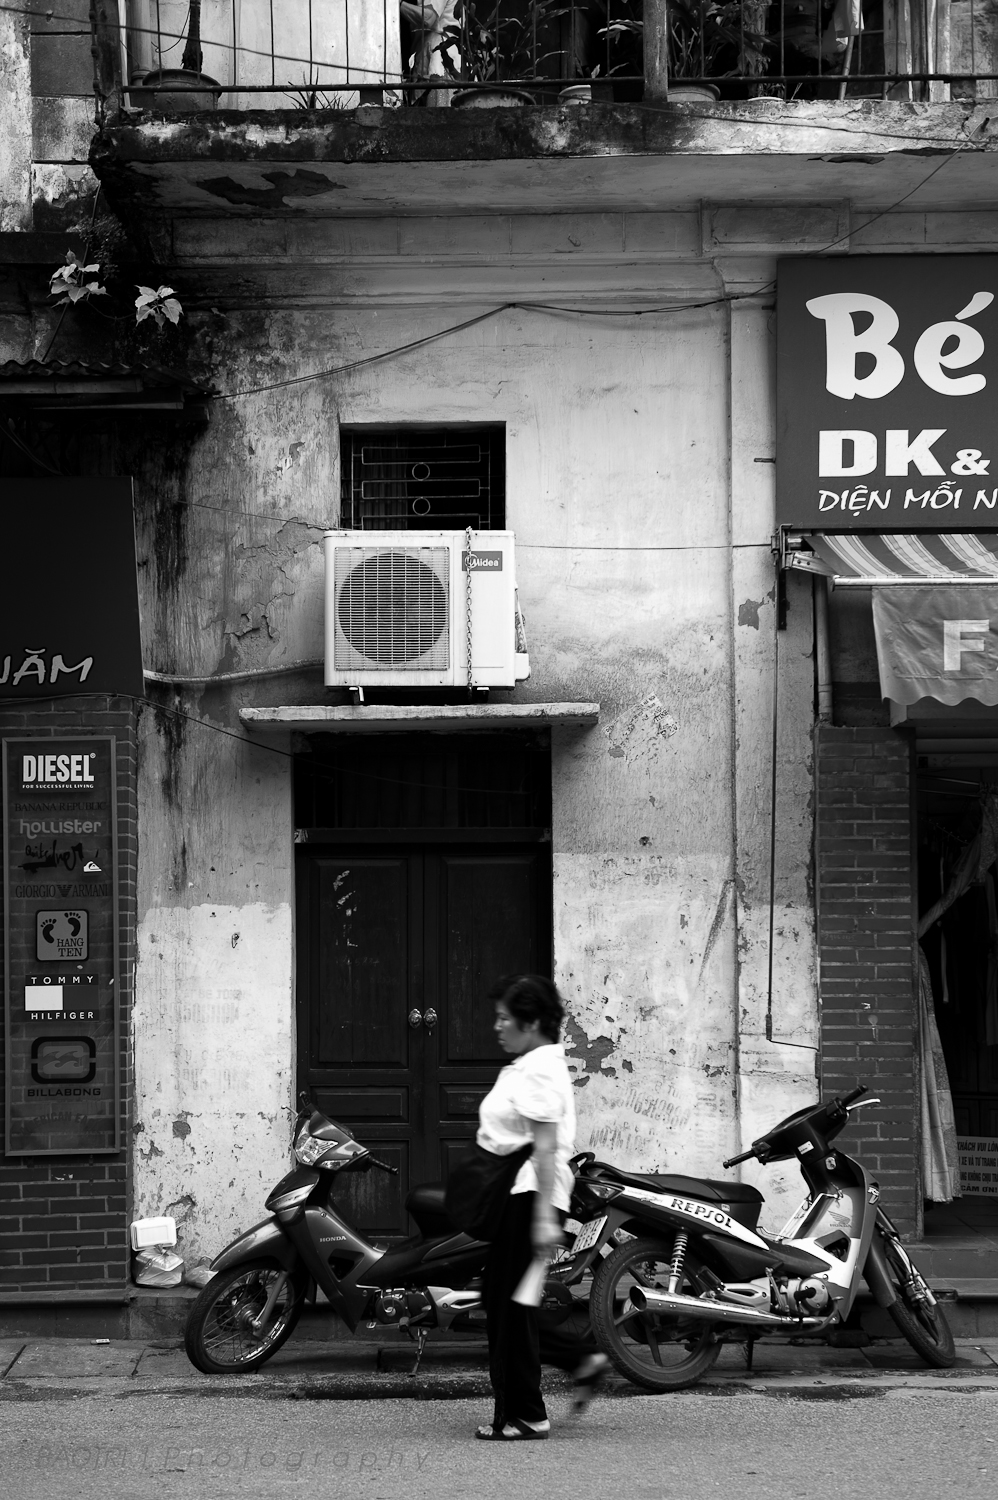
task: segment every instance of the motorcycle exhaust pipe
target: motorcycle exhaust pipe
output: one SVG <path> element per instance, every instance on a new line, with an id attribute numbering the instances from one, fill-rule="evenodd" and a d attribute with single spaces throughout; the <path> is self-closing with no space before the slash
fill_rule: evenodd
<path id="1" fill-rule="evenodd" d="M 780 1315 L 721 1300 L 709 1302 L 681 1294 L 654 1289 L 631 1287 L 628 1297 L 634 1310 L 678 1314 L 708 1322 L 721 1321 L 768 1327 L 785 1327 L 789 1325 L 796 1329 L 818 1329 L 831 1321 L 828 1317 Z"/>

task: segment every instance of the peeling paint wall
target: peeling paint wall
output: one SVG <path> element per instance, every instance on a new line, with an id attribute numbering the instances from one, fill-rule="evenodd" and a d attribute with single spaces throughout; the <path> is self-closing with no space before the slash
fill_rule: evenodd
<path id="1" fill-rule="evenodd" d="M 732 553 L 731 487 L 742 419 L 732 398 L 731 329 L 724 308 L 627 325 L 514 312 L 408 356 L 343 378 L 224 404 L 188 459 L 166 480 L 154 459 L 138 484 L 148 660 L 160 671 L 200 673 L 322 657 L 321 531 L 337 517 L 339 423 L 501 421 L 507 426 L 507 524 L 516 532 L 518 581 L 533 671 L 516 701 L 600 700 L 601 723 L 591 731 L 556 731 L 553 748 L 556 973 L 571 1009 L 566 1041 L 579 1092 L 580 1144 L 626 1164 L 711 1173 L 742 1144 L 746 1118 L 771 1120 L 814 1093 L 813 1053 L 795 1056 L 760 1040 L 760 973 L 768 920 L 768 783 L 774 602 L 769 488 L 742 527 L 745 552 Z M 287 761 L 150 711 L 144 721 L 143 907 L 137 1033 L 139 1204 L 150 1213 L 182 1199 L 184 1252 L 210 1255 L 239 1222 L 251 1222 L 286 1160 L 292 1065 L 291 820 Z M 212 335 L 226 389 L 263 383 L 417 339 L 455 316 L 432 297 L 424 305 L 229 314 Z M 801 1040 L 813 1040 L 815 1013 L 809 887 L 810 614 L 794 608 L 785 641 L 787 719 L 781 751 L 795 831 L 780 860 L 788 888 L 778 910 L 779 969 Z M 323 701 L 317 676 L 185 694 L 177 703 L 237 734 L 239 703 Z M 745 337 L 749 357 L 767 368 L 769 314 L 760 310 Z M 225 1055 L 225 1083 L 216 1087 L 190 1060 Z M 247 936 L 234 951 L 226 943 L 230 928 Z M 451 244 L 461 254 L 461 227 L 450 225 Z"/>

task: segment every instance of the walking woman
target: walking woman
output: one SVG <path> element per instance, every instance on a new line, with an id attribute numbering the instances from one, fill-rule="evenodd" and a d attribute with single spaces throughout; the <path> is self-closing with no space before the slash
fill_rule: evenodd
<path id="1" fill-rule="evenodd" d="M 495 1400 L 493 1422 L 476 1430 L 476 1437 L 494 1442 L 546 1439 L 551 1429 L 540 1387 L 541 1361 L 574 1371 L 575 1411 L 584 1411 L 608 1363 L 595 1345 L 556 1329 L 539 1334 L 537 1309 L 514 1302 L 512 1296 L 535 1254 L 552 1255 L 562 1242 L 561 1226 L 570 1202 L 574 1176 L 568 1163 L 574 1151 L 575 1111 L 571 1080 L 559 1040 L 564 1008 L 556 987 L 547 979 L 533 974 L 502 978 L 488 996 L 495 1002 L 495 1031 L 502 1049 L 513 1058 L 480 1106 L 477 1145 L 498 1156 L 509 1155 L 532 1142 L 533 1150 L 514 1180 L 490 1254 L 484 1283 L 491 1379 Z"/>

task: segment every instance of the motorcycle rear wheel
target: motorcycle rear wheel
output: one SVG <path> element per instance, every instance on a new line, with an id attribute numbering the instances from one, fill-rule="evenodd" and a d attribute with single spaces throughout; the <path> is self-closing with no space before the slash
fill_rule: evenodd
<path id="1" fill-rule="evenodd" d="M 212 1374 L 235 1374 L 255 1371 L 285 1343 L 297 1324 L 304 1300 L 304 1284 L 297 1284 L 276 1260 L 259 1259 L 213 1277 L 193 1305 L 185 1330 L 185 1347 L 191 1362 L 202 1372 Z M 280 1274 L 286 1277 L 265 1328 L 255 1329 L 252 1322 L 263 1310 L 273 1283 Z"/>
<path id="2" fill-rule="evenodd" d="M 716 1363 L 721 1347 L 714 1334 L 714 1325 L 668 1314 L 627 1311 L 630 1285 L 668 1289 L 671 1250 L 659 1238 L 636 1238 L 615 1249 L 600 1265 L 595 1274 L 590 1305 L 592 1324 L 596 1339 L 621 1374 L 634 1383 L 654 1391 L 678 1390 L 695 1383 Z M 696 1296 L 695 1289 L 684 1283 L 680 1290 Z"/>
<path id="3" fill-rule="evenodd" d="M 923 1300 L 926 1283 L 896 1239 L 884 1232 L 882 1239 L 889 1273 L 897 1299 L 887 1310 L 905 1339 L 929 1365 L 938 1368 L 948 1368 L 954 1364 L 956 1356 L 952 1334 L 941 1306 Z"/>

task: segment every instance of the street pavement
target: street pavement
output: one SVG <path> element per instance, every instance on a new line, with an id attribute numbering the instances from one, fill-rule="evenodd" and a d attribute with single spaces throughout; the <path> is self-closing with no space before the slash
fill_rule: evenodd
<path id="1" fill-rule="evenodd" d="M 904 1343 L 882 1340 L 860 1349 L 758 1344 L 751 1373 L 739 1348 L 726 1348 L 712 1374 L 694 1390 L 657 1397 L 615 1378 L 583 1419 L 571 1418 L 568 1379 L 554 1371 L 544 1377 L 553 1423 L 552 1439 L 517 1452 L 473 1440 L 474 1427 L 490 1416 L 482 1346 L 431 1343 L 420 1375 L 410 1379 L 411 1349 L 401 1341 L 370 1344 L 292 1342 L 255 1376 L 209 1377 L 195 1372 L 177 1344 L 8 1339 L 0 1342 L 0 1488 L 6 1500 L 264 1500 L 297 1493 L 374 1500 L 696 1500 L 735 1493 L 738 1500 L 794 1500 L 834 1492 L 836 1498 L 904 1495 L 905 1500 L 994 1497 L 998 1480 L 998 1340 L 959 1341 L 957 1365 L 950 1371 L 930 1371 Z"/>

